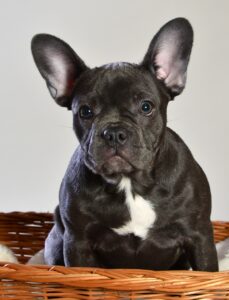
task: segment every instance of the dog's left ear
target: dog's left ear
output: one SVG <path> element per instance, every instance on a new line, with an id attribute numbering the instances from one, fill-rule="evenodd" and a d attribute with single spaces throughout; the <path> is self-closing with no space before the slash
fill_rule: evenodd
<path id="1" fill-rule="evenodd" d="M 142 65 L 155 74 L 156 78 L 164 84 L 168 91 L 172 99 L 183 91 L 186 81 L 187 68 L 191 52 L 193 41 L 193 32 L 192 27 L 187 19 L 181 18 L 176 18 L 165 24 L 159 31 L 152 40 L 150 44 L 149 48 L 143 60 Z"/>

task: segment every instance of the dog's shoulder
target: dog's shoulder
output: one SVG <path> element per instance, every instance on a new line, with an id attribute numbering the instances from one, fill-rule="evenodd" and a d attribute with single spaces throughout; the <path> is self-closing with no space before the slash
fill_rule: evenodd
<path id="1" fill-rule="evenodd" d="M 179 135 L 179 134 L 175 132 L 175 131 L 168 127 L 167 127 L 165 132 L 167 144 L 168 142 L 171 146 L 171 144 L 179 150 L 181 151 L 182 150 L 191 154 L 191 152 L 188 147 L 184 141 Z"/>
<path id="2" fill-rule="evenodd" d="M 178 161 L 180 167 L 184 167 L 191 166 L 196 166 L 196 168 L 192 168 L 193 172 L 195 169 L 200 170 L 201 168 L 197 162 L 194 155 L 189 148 L 189 147 L 177 133 L 168 127 L 167 126 L 166 133 L 166 138 L 167 150 L 170 152 L 171 156 L 174 155 Z"/>
<path id="3" fill-rule="evenodd" d="M 60 191 L 60 200 L 64 197 L 66 202 L 66 197 L 67 193 L 70 197 L 76 198 L 75 197 L 84 195 L 89 193 L 91 189 L 94 193 L 98 186 L 104 185 L 104 181 L 101 176 L 93 173 L 87 166 L 85 162 L 85 153 L 80 144 L 73 154 L 66 171 L 61 184 Z"/>
<path id="4" fill-rule="evenodd" d="M 74 197 L 81 192 L 80 191 L 80 190 L 83 184 L 84 179 L 85 167 L 83 159 L 83 151 L 80 146 L 78 146 L 71 158 L 64 176 L 61 183 L 59 194 L 59 199 L 60 205 L 61 207 L 62 202 L 67 202 L 66 198 L 70 198 Z"/>
<path id="5" fill-rule="evenodd" d="M 167 136 L 166 138 L 167 142 L 167 157 L 169 157 L 164 167 L 165 172 L 169 173 L 172 179 L 176 178 L 176 186 L 182 191 L 187 188 L 192 193 L 197 193 L 206 199 L 202 204 L 203 208 L 207 211 L 210 204 L 210 199 L 211 199 L 209 183 L 205 173 L 201 167 L 195 159 L 192 153 L 188 147 L 178 134 L 168 127 L 166 132 Z M 199 208 L 199 211 L 201 211 L 200 205 L 198 197 L 193 197 L 193 204 L 195 201 Z"/>
<path id="6" fill-rule="evenodd" d="M 82 175 L 85 171 L 84 158 L 84 153 L 80 145 L 79 145 L 74 152 L 71 158 L 64 176 L 63 181 L 69 184 L 74 184 L 78 182 L 82 176 Z"/>
<path id="7" fill-rule="evenodd" d="M 209 187 L 207 178 L 204 172 L 200 166 L 197 162 L 189 148 L 178 134 L 171 129 L 167 127 L 165 134 L 165 144 L 159 158 L 160 164 L 160 173 L 162 177 L 171 178 L 172 182 L 177 184 L 181 183 L 181 187 L 184 181 L 188 182 L 192 185 L 200 188 L 199 182 L 201 182 L 201 188 L 205 190 L 205 192 L 209 194 Z"/>

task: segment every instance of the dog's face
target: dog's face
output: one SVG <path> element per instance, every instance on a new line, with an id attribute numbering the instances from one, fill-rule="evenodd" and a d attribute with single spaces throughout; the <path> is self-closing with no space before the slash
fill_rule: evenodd
<path id="1" fill-rule="evenodd" d="M 142 68 L 129 64 L 122 63 L 106 65 L 100 68 L 91 70 L 83 74 L 75 88 L 72 104 L 75 131 L 86 154 L 86 163 L 92 170 L 107 177 L 112 178 L 119 175 L 147 168 L 152 165 L 163 130 L 165 124 L 166 112 L 166 96 L 162 94 L 149 73 Z"/>
<path id="2" fill-rule="evenodd" d="M 171 21 L 162 27 L 153 39 L 145 56 L 142 63 L 138 65 L 126 63 L 114 63 L 91 69 L 87 67 L 84 63 L 66 43 L 55 37 L 43 34 L 35 36 L 32 42 L 32 50 L 35 61 L 41 74 L 44 78 L 51 94 L 58 104 L 72 110 L 74 129 L 84 152 L 85 164 L 96 173 L 103 175 L 108 180 L 112 180 L 126 174 L 147 169 L 153 167 L 155 157 L 160 147 L 166 125 L 166 110 L 168 102 L 181 92 L 185 86 L 187 67 L 191 51 L 193 34 L 191 26 L 186 19 L 179 18 Z"/>

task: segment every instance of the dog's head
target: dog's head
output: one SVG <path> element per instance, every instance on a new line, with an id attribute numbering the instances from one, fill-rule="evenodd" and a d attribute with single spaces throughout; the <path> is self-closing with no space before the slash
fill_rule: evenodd
<path id="1" fill-rule="evenodd" d="M 74 129 L 85 155 L 85 163 L 93 171 L 102 175 L 109 180 L 131 172 L 152 168 L 157 153 L 166 127 L 166 111 L 168 102 L 181 93 L 185 86 L 187 69 L 193 41 L 193 34 L 192 27 L 186 19 L 177 18 L 164 25 L 154 37 L 141 64 L 119 63 L 108 64 L 98 68 L 88 68 L 67 43 L 53 36 L 45 34 L 36 35 L 32 41 L 32 52 L 37 66 L 41 74 L 46 81 L 49 90 L 52 96 L 58 104 L 72 110 Z"/>

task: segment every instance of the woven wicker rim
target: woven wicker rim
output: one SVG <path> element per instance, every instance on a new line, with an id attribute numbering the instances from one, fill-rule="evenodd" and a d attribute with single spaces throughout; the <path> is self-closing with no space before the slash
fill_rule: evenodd
<path id="1" fill-rule="evenodd" d="M 16 264 L 6 264 L 1 266 L 0 278 L 6 278 L 14 280 L 25 281 L 31 280 L 31 273 L 33 281 L 41 283 L 49 282 L 81 288 L 102 288 L 120 290 L 131 290 L 136 291 L 148 289 L 151 289 L 162 292 L 188 292 L 207 289 L 214 290 L 221 289 L 223 285 L 229 287 L 229 271 L 220 272 L 178 271 L 154 271 L 131 269 L 115 269 L 85 268 L 67 268 L 59 266 L 32 266 Z"/>

